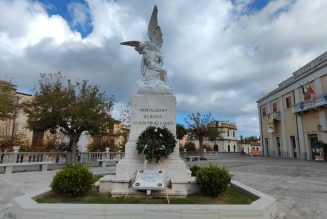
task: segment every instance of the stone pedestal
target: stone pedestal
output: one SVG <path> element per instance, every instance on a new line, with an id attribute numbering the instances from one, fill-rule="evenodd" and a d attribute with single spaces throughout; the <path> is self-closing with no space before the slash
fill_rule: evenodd
<path id="1" fill-rule="evenodd" d="M 142 154 L 138 154 L 136 148 L 136 143 L 139 135 L 149 126 L 167 127 L 173 134 L 176 134 L 176 97 L 172 94 L 163 94 L 143 93 L 132 96 L 131 111 L 131 126 L 129 140 L 125 147 L 125 157 L 119 161 L 116 167 L 116 176 L 105 176 L 100 181 L 100 192 L 111 192 L 112 195 L 122 195 L 125 193 L 136 193 L 132 191 L 131 184 L 133 181 L 137 171 L 140 169 L 153 169 L 162 170 L 164 173 L 164 177 L 165 185 L 168 185 L 168 190 L 157 193 L 168 192 L 170 195 L 183 196 L 196 191 L 195 181 L 185 163 L 179 156 L 179 147 L 177 143 L 173 153 L 166 159 L 162 159 L 157 163 L 154 161 L 150 163 L 146 163 Z"/>

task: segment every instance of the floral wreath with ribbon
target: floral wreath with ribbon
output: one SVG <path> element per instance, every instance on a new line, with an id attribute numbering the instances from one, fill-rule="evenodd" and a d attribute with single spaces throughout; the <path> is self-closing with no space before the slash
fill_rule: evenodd
<path id="1" fill-rule="evenodd" d="M 149 126 L 141 134 L 138 138 L 137 145 L 136 149 L 137 147 L 138 154 L 144 154 L 145 159 L 149 162 L 153 161 L 154 159 L 157 163 L 162 158 L 166 158 L 173 152 L 177 142 L 175 136 L 165 127 L 161 128 L 159 127 Z"/>

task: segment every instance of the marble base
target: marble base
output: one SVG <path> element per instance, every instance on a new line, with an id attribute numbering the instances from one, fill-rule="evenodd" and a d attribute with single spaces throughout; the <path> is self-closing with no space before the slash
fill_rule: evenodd
<path id="1" fill-rule="evenodd" d="M 14 219 L 42 219 L 46 218 L 67 219 L 104 219 L 108 218 L 113 219 L 131 218 L 150 219 L 170 218 L 183 219 L 209 219 L 213 218 L 220 219 L 242 219 L 246 218 L 257 219 L 271 219 L 276 217 L 277 208 L 277 204 L 275 199 L 243 184 L 232 180 L 232 185 L 258 198 L 257 200 L 248 205 L 240 205 L 234 204 L 230 205 L 202 204 L 119 204 L 72 204 L 66 203 L 52 204 L 38 203 L 32 199 L 52 190 L 49 187 L 14 199 L 12 208 L 10 212 Z"/>
<path id="2" fill-rule="evenodd" d="M 179 147 L 176 143 L 175 151 L 166 159 L 163 159 L 158 162 L 146 163 L 143 155 L 138 154 L 136 147 L 137 137 L 149 126 L 166 127 L 174 134 L 176 133 L 176 99 L 174 95 L 170 94 L 139 94 L 132 97 L 131 108 L 131 130 L 128 142 L 125 147 L 125 157 L 119 161 L 116 167 L 116 176 L 106 176 L 100 179 L 100 185 L 99 186 L 100 192 L 111 192 L 112 194 L 123 189 L 125 193 L 130 192 L 130 187 L 133 182 L 137 172 L 139 169 L 156 170 L 162 170 L 164 173 L 164 181 L 165 185 L 171 185 L 171 182 L 185 182 L 184 185 L 173 186 L 167 190 L 172 194 L 189 194 L 197 191 L 194 184 L 195 180 L 191 176 L 191 172 L 183 160 L 179 157 Z"/>

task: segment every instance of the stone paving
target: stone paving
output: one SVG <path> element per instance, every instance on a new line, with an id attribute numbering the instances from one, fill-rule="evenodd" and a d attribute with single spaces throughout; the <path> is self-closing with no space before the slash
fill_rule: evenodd
<path id="1" fill-rule="evenodd" d="M 277 199 L 278 213 L 278 218 L 291 219 L 327 219 L 327 162 L 318 162 L 280 159 L 266 158 L 249 158 L 243 157 L 239 159 L 227 159 L 210 162 L 217 163 L 224 166 L 231 171 L 234 176 L 233 178 L 245 184 L 270 195 Z"/>
<path id="2" fill-rule="evenodd" d="M 278 219 L 327 219 L 327 163 L 306 161 L 291 160 L 267 158 L 259 158 L 241 157 L 239 158 L 232 158 L 207 161 L 192 162 L 190 165 L 196 164 L 199 165 L 205 165 L 210 162 L 219 164 L 224 166 L 230 170 L 234 176 L 234 179 L 270 195 L 277 199 L 278 211 Z M 0 219 L 4 219 L 4 214 L 11 205 L 10 203 L 13 198 L 39 189 L 48 186 L 56 171 L 50 171 L 48 172 L 32 172 L 16 173 L 8 175 L 0 174 Z M 99 168 L 91 168 L 94 173 L 113 173 L 116 169 L 113 167 Z"/>

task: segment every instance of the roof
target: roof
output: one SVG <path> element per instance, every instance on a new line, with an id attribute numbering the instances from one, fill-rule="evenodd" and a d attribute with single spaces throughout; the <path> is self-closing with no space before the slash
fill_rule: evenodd
<path id="1" fill-rule="evenodd" d="M 18 94 L 26 96 L 32 96 L 32 94 L 23 93 L 21 92 L 16 92 L 16 94 Z"/>
<path id="2" fill-rule="evenodd" d="M 286 87 L 296 82 L 315 71 L 325 66 L 327 66 L 327 51 L 322 54 L 308 63 L 307 64 L 296 71 L 292 73 L 292 76 L 281 82 L 277 88 L 270 92 L 266 95 L 258 100 L 257 99 L 257 103 L 258 103 L 265 99 L 281 90 L 282 90 Z"/>
<path id="3" fill-rule="evenodd" d="M 209 127 L 214 128 L 226 128 L 233 129 L 237 130 L 236 124 L 232 122 L 228 121 L 216 121 L 218 120 L 211 122 L 209 125 Z"/>

